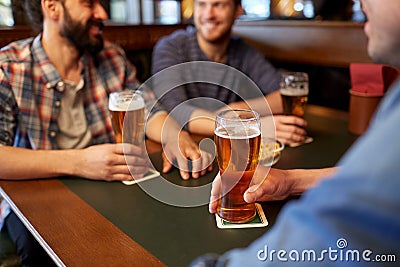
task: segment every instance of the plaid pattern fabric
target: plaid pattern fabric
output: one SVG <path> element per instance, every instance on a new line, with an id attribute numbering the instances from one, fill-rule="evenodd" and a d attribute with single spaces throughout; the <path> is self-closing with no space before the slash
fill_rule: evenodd
<path id="1" fill-rule="evenodd" d="M 30 38 L 12 43 L 0 50 L 0 145 L 15 146 L 36 149 L 57 149 L 56 136 L 58 129 L 57 119 L 59 111 L 63 89 L 63 81 L 49 60 L 41 44 L 41 34 L 35 38 Z M 122 49 L 106 41 L 104 50 L 95 58 L 83 56 L 81 60 L 84 67 L 82 75 L 85 83 L 83 90 L 84 106 L 88 126 L 92 134 L 92 144 L 113 142 L 114 138 L 108 108 L 108 93 L 128 88 L 137 88 L 139 84 L 136 78 L 136 70 L 128 61 Z M 0 231 L 3 226 L 4 219 L 10 213 L 10 208 L 6 202 L 0 198 Z"/>
<path id="2" fill-rule="evenodd" d="M 41 44 L 41 34 L 35 38 L 30 38 L 12 43 L 0 50 L 0 144 L 36 149 L 57 149 L 56 140 L 58 129 L 57 121 L 64 84 L 56 69 L 49 60 Z M 84 107 L 88 126 L 92 134 L 92 144 L 96 144 L 113 142 L 114 138 L 108 108 L 108 96 L 110 92 L 131 88 L 138 88 L 135 69 L 128 61 L 122 49 L 106 41 L 105 48 L 95 58 L 85 55 L 81 58 L 84 68 L 82 74 L 85 84 L 83 89 Z"/>

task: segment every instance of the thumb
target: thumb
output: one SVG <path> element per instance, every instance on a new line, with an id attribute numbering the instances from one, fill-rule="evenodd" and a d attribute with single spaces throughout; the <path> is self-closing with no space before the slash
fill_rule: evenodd
<path id="1" fill-rule="evenodd" d="M 244 194 L 244 200 L 248 203 L 252 203 L 256 201 L 257 199 L 257 195 L 256 193 L 259 186 L 260 185 L 253 185 L 246 190 Z"/>

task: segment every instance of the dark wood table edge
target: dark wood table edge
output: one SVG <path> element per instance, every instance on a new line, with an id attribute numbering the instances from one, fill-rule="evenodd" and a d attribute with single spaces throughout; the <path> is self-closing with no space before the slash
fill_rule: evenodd
<path id="1" fill-rule="evenodd" d="M 18 208 L 15 204 L 3 189 L 0 185 L 0 196 L 7 201 L 7 202 L 10 206 L 12 210 L 31 233 L 51 258 L 57 266 L 65 266 L 65 265 L 61 260 L 54 252 L 42 237 L 35 229 L 29 221 Z"/>
<path id="2" fill-rule="evenodd" d="M 99 256 L 105 255 L 109 262 L 109 266 L 166 266 L 165 264 L 128 236 L 97 211 L 69 189 L 60 181 L 56 179 L 48 180 L 14 181 L 8 181 L 0 180 L 0 194 L 10 205 L 12 209 L 39 243 L 54 261 L 57 266 L 81 266 L 84 262 L 76 256 L 81 255 L 90 261 L 86 263 L 94 264 Z M 51 209 L 56 210 L 63 214 L 73 214 L 66 219 L 46 218 L 57 223 L 46 222 L 38 218 L 38 205 L 43 209 Z M 39 203 L 33 204 L 28 203 L 27 198 L 29 198 L 24 192 L 31 191 L 31 196 L 36 197 L 43 193 L 43 188 L 49 189 L 55 195 L 53 203 L 44 203 L 49 199 L 39 197 Z M 79 236 L 79 240 L 72 238 L 69 240 L 57 240 L 57 231 L 65 231 L 73 225 L 75 233 L 69 236 Z M 26 196 L 26 199 L 14 201 L 13 194 L 21 196 Z M 101 265 L 108 264 L 104 257 L 101 261 Z M 20 202 L 24 202 L 23 207 L 19 208 Z M 60 200 L 64 203 L 69 203 L 69 206 L 61 204 Z M 85 251 L 79 251 L 83 248 L 91 248 Z M 53 250 L 52 245 L 56 246 Z M 32 212 L 33 208 L 37 209 Z"/>

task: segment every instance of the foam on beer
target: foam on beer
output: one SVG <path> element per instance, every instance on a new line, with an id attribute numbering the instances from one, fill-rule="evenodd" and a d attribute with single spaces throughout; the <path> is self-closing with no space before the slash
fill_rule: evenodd
<path id="1" fill-rule="evenodd" d="M 145 107 L 145 105 L 144 101 L 141 97 L 137 99 L 133 98 L 134 99 L 124 99 L 126 100 L 117 99 L 113 101 L 109 101 L 109 110 L 116 111 L 131 111 L 141 109 Z"/>
<path id="2" fill-rule="evenodd" d="M 235 126 L 229 127 L 223 127 L 221 126 L 215 129 L 215 134 L 220 137 L 230 139 L 248 139 L 253 138 L 260 135 L 261 134 L 260 130 L 256 127 L 251 127 L 251 126 L 245 129 L 236 127 Z"/>
<path id="3" fill-rule="evenodd" d="M 281 88 L 280 91 L 281 94 L 288 96 L 303 96 L 308 94 L 308 89 L 290 88 Z"/>

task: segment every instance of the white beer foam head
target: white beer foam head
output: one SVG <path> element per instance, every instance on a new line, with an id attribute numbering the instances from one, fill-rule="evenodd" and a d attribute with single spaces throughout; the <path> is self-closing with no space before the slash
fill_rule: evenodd
<path id="1" fill-rule="evenodd" d="M 254 126 L 254 127 L 251 126 L 243 128 L 234 126 L 228 127 L 230 126 L 226 127 L 221 126 L 216 129 L 215 130 L 215 134 L 218 136 L 229 139 L 242 139 L 253 138 L 260 135 L 261 133 L 259 128 Z"/>
<path id="2" fill-rule="evenodd" d="M 303 96 L 308 94 L 309 93 L 308 86 L 303 88 L 302 89 L 290 87 L 285 88 L 281 88 L 280 90 L 281 94 L 283 94 L 289 96 Z"/>
<path id="3" fill-rule="evenodd" d="M 143 99 L 140 95 L 136 94 L 126 95 L 119 97 L 116 95 L 112 94 L 110 95 L 109 104 L 109 110 L 116 111 L 128 111 L 137 110 L 145 107 L 145 104 Z"/>

